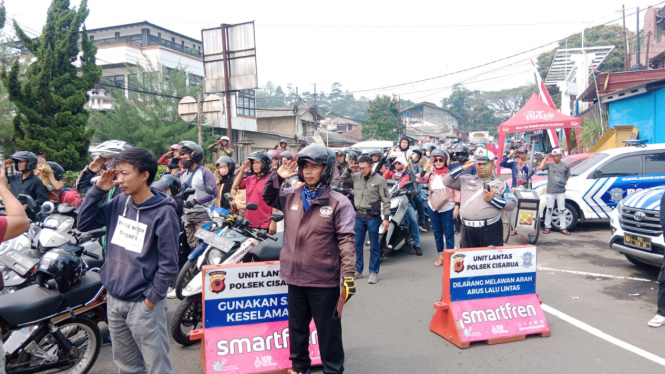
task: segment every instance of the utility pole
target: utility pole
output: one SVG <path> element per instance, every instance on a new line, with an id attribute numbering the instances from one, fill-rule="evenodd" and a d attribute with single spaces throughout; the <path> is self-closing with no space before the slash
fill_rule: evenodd
<path id="1" fill-rule="evenodd" d="M 639 16 L 640 10 L 638 6 L 637 9 L 636 17 L 637 21 L 637 27 L 636 31 L 637 35 L 636 56 L 636 65 L 635 70 L 641 70 L 640 57 L 641 50 L 640 45 L 640 35 Z"/>
<path id="2" fill-rule="evenodd" d="M 198 138 L 198 145 L 202 147 L 202 138 L 201 117 L 201 102 L 200 104 L 201 97 L 200 93 L 197 93 L 197 99 L 196 103 L 197 107 L 197 118 Z"/>
<path id="3" fill-rule="evenodd" d="M 627 32 L 625 24 L 625 5 L 622 5 L 623 31 L 624 53 L 624 71 L 628 71 L 630 67 L 630 61 L 628 48 L 627 41 L 627 36 L 626 34 Z"/>
<path id="4" fill-rule="evenodd" d="M 229 145 L 233 144 L 233 139 L 232 126 L 231 119 L 232 121 L 231 106 L 230 94 L 229 87 L 229 73 L 227 44 L 226 33 L 226 23 L 221 25 L 223 56 L 224 70 L 225 92 L 226 111 L 227 125 L 227 136 L 230 138 Z"/>
<path id="5" fill-rule="evenodd" d="M 649 70 L 649 51 L 651 34 L 651 30 L 650 29 L 646 36 L 647 40 L 646 41 L 646 46 L 645 65 L 645 70 Z"/>

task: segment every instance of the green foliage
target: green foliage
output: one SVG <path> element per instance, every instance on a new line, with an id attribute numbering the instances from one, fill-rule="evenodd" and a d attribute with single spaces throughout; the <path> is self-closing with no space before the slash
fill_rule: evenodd
<path id="1" fill-rule="evenodd" d="M 454 86 L 450 97 L 442 99 L 442 106 L 457 115 L 459 119 L 460 129 L 467 131 L 489 131 L 493 134 L 497 134 L 497 127 L 503 121 L 495 116 L 495 111 L 487 105 L 487 101 L 482 92 L 477 90 L 473 91 L 466 89 L 463 85 L 459 84 Z"/>
<path id="2" fill-rule="evenodd" d="M 603 134 L 603 129 L 599 118 L 594 118 L 592 119 L 583 119 L 582 123 L 581 138 L 582 146 L 584 149 L 588 149 L 592 147 Z"/>
<path id="3" fill-rule="evenodd" d="M 63 178 L 63 183 L 66 185 L 64 186 L 72 189 L 75 189 L 76 181 L 81 171 L 77 171 L 67 170 Z"/>
<path id="4" fill-rule="evenodd" d="M 169 149 L 170 145 L 185 140 L 198 141 L 198 132 L 196 122 L 188 123 L 182 120 L 178 114 L 178 106 L 179 100 L 173 97 L 196 96 L 197 92 L 201 92 L 201 85 L 187 85 L 187 71 L 179 67 L 170 71 L 168 75 L 163 67 L 158 64 L 153 64 L 150 59 L 144 56 L 145 65 L 137 61 L 138 75 L 130 75 L 131 85 L 136 91 L 147 92 L 160 92 L 163 96 L 140 93 L 129 91 L 129 100 L 125 95 L 125 90 L 113 88 L 109 89 L 114 101 L 113 111 L 94 113 L 90 120 L 96 129 L 95 140 L 100 142 L 111 139 L 123 140 L 152 151 L 158 157 Z M 204 146 L 212 139 L 212 133 L 209 127 L 203 126 L 202 131 Z"/>
<path id="5" fill-rule="evenodd" d="M 398 135 L 397 131 L 404 131 L 404 125 L 400 119 L 399 108 L 398 106 L 399 102 L 394 95 L 392 97 L 386 96 L 378 96 L 370 102 L 368 113 L 362 123 L 362 135 L 364 139 L 371 140 L 398 140 Z"/>
<path id="6" fill-rule="evenodd" d="M 15 21 L 14 28 L 18 38 L 29 51 L 37 58 L 26 70 L 26 78 L 24 82 L 19 81 L 19 65 L 16 60 L 9 72 L 3 67 L 1 77 L 9 93 L 9 98 L 16 107 L 16 114 L 13 120 L 14 134 L 12 138 L 16 148 L 45 154 L 47 159 L 57 161 L 67 169 L 81 168 L 87 161 L 89 143 L 95 129 L 87 128 L 88 113 L 84 108 L 87 98 L 86 94 L 100 78 L 101 70 L 95 63 L 96 46 L 89 40 L 85 27 L 78 33 L 88 15 L 87 0 L 83 0 L 78 9 L 69 9 L 69 0 L 53 0 L 47 14 L 47 20 L 40 37 L 33 39 L 26 35 Z M 77 69 L 71 62 L 77 59 L 81 50 L 81 75 L 77 74 Z"/>
<path id="7" fill-rule="evenodd" d="M 599 71 L 608 72 L 615 72 L 624 71 L 624 56 L 623 29 L 621 25 L 614 24 L 603 25 L 585 29 L 585 47 L 612 45 L 616 47 L 612 51 L 598 68 Z M 564 48 L 581 48 L 581 33 L 576 33 L 559 42 L 559 46 L 547 52 L 542 53 L 538 58 L 539 72 L 544 81 L 547 75 L 557 49 Z M 561 94 L 557 86 L 552 85 L 547 88 L 557 108 L 561 106 Z M 635 33 L 629 31 L 627 35 L 628 40 L 632 39 Z M 593 78 L 589 82 L 593 82 Z"/>
<path id="8" fill-rule="evenodd" d="M 343 90 L 340 83 L 336 82 L 332 84 L 329 95 L 322 91 L 317 93 L 316 98 L 316 102 L 320 112 L 325 113 L 331 112 L 331 116 L 344 116 L 359 119 L 364 118 L 367 114 L 367 109 L 370 101 L 364 96 L 357 100 L 353 94 Z M 291 85 L 287 85 L 286 91 L 280 86 L 275 86 L 272 81 L 268 81 L 265 86 L 256 91 L 257 107 L 286 106 L 294 105 L 296 101 L 295 91 Z M 298 103 L 314 104 L 314 92 L 306 91 L 299 95 Z"/>

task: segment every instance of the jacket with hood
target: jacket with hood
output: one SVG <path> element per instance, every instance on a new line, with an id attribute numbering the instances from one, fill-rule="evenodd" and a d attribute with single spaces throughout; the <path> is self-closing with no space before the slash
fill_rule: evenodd
<path id="1" fill-rule="evenodd" d="M 360 216 L 367 215 L 365 212 L 369 212 L 372 217 L 381 217 L 385 220 L 389 219 L 390 213 L 390 199 L 387 182 L 382 176 L 374 172 L 367 177 L 362 176 L 361 172 L 353 172 L 347 167 L 341 175 L 341 182 L 350 183 L 355 192 L 354 197 L 354 204 Z"/>
<path id="2" fill-rule="evenodd" d="M 137 302 L 147 298 L 153 303 L 165 298 L 169 285 L 178 275 L 178 253 L 179 219 L 175 211 L 176 203 L 161 192 L 155 189 L 150 189 L 155 195 L 142 204 L 136 206 L 130 196 L 122 194 L 107 202 L 104 198 L 107 192 L 94 185 L 89 191 L 79 209 L 79 220 L 77 228 L 81 231 L 89 231 L 106 226 L 107 244 L 105 262 L 100 271 L 101 281 L 112 297 L 125 301 Z M 142 248 L 140 252 L 127 249 L 114 243 L 113 239 L 120 216 L 144 224 L 146 230 Z"/>
<path id="3" fill-rule="evenodd" d="M 329 186 L 325 186 L 320 196 L 304 211 L 302 195 L 304 186 L 282 188 L 283 179 L 274 171 L 266 182 L 263 194 L 263 198 L 266 203 L 284 213 L 284 226 L 283 245 L 280 255 L 280 277 L 289 284 L 304 287 L 321 287 L 326 288 L 339 287 L 341 276 L 353 276 L 355 271 L 356 257 L 354 233 L 355 213 L 350 201 L 340 193 L 331 190 Z"/>

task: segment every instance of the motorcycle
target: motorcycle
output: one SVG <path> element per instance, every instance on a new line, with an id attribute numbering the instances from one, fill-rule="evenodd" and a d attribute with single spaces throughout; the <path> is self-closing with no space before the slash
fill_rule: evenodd
<path id="1" fill-rule="evenodd" d="M 87 271 L 71 289 L 63 293 L 35 284 L 0 297 L 0 326 L 3 332 L 3 344 L 5 352 L 5 370 L 7 374 L 21 374 L 60 371 L 77 374 L 85 374 L 92 368 L 99 354 L 101 346 L 101 336 L 98 322 L 106 321 L 106 294 L 98 273 L 93 271 Z M 79 256 L 85 255 L 97 258 L 96 254 L 87 252 L 83 247 L 69 243 L 65 248 Z"/>
<path id="2" fill-rule="evenodd" d="M 99 268 L 103 263 L 101 238 L 106 234 L 104 229 L 95 230 L 85 233 L 74 231 L 77 217 L 77 209 L 67 204 L 61 204 L 56 208 L 53 202 L 45 202 L 39 211 L 35 202 L 30 196 L 20 195 L 28 204 L 28 209 L 35 212 L 35 216 L 44 220 L 31 223 L 29 230 L 24 234 L 0 244 L 0 264 L 5 287 L 0 293 L 1 295 L 15 291 L 34 283 L 37 266 L 42 255 L 49 250 L 71 244 L 81 245 L 86 251 L 83 257 L 84 262 L 92 268 Z M 94 253 L 95 257 L 88 256 L 87 253 Z"/>
<path id="3" fill-rule="evenodd" d="M 391 211 L 388 230 L 386 232 L 381 225 L 379 229 L 380 255 L 380 260 L 383 261 L 389 249 L 397 251 L 405 247 L 409 249 L 409 252 L 414 251 L 413 235 L 409 226 L 405 225 L 406 215 L 409 203 L 411 199 L 408 195 L 407 187 L 415 187 L 415 181 L 406 182 L 403 189 L 400 189 L 398 181 L 388 180 L 390 198 L 391 200 Z"/>
<path id="4" fill-rule="evenodd" d="M 201 238 L 208 245 L 204 253 L 199 256 L 197 265 L 198 273 L 189 282 L 182 291 L 184 298 L 174 315 L 171 326 L 171 334 L 175 341 L 184 346 L 196 343 L 199 339 L 191 339 L 189 335 L 190 331 L 199 328 L 202 323 L 202 293 L 203 277 L 200 272 L 202 266 L 212 264 L 233 264 L 243 262 L 254 262 L 278 260 L 282 245 L 283 232 L 270 236 L 266 229 L 260 228 L 262 223 L 270 220 L 278 222 L 284 219 L 283 212 L 275 212 L 270 218 L 260 222 L 258 229 L 250 228 L 251 222 L 240 216 L 230 215 L 225 220 L 231 224 L 214 233 L 203 229 L 197 231 L 197 237 Z M 254 203 L 248 203 L 247 210 L 255 210 L 259 207 Z M 271 239 L 274 243 L 268 244 L 267 239 Z"/>

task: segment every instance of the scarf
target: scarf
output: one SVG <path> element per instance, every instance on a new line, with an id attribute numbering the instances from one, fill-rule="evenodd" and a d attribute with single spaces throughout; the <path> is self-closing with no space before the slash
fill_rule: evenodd
<path id="1" fill-rule="evenodd" d="M 449 172 L 449 171 L 448 167 L 444 166 L 443 168 L 434 168 L 434 173 L 437 175 L 443 176 L 444 175 Z"/>
<path id="2" fill-rule="evenodd" d="M 403 173 L 404 175 L 404 170 L 400 172 L 395 171 L 394 173 L 394 177 L 393 179 L 398 181 L 401 180 Z"/>
<path id="3" fill-rule="evenodd" d="M 233 181 L 234 177 L 231 173 L 226 176 L 222 177 L 218 183 L 218 190 L 219 190 L 218 194 L 220 202 L 220 205 L 222 208 L 229 209 L 231 204 L 223 198 L 224 194 L 231 191 L 233 185 Z"/>
<path id="4" fill-rule="evenodd" d="M 312 203 L 318 199 L 324 190 L 324 187 L 319 185 L 317 190 L 311 190 L 309 186 L 305 183 L 302 194 L 303 206 L 306 213 Z"/>

